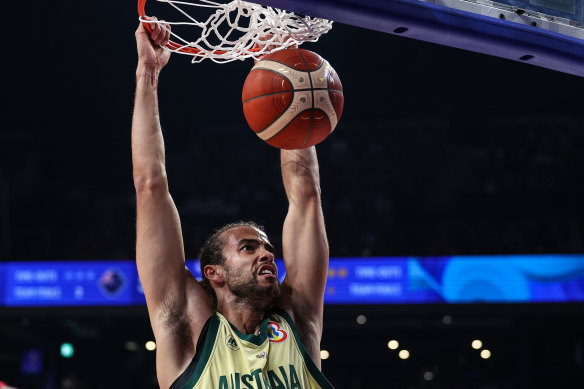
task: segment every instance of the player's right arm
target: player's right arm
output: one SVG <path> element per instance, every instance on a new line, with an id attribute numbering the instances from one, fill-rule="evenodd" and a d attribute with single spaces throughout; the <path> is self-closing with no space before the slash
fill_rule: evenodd
<path id="1" fill-rule="evenodd" d="M 163 138 L 159 119 L 157 90 L 159 74 L 168 61 L 170 53 L 160 48 L 169 40 L 169 32 L 152 23 L 153 30 L 150 34 L 141 24 L 135 32 L 138 52 L 137 81 L 132 128 L 132 149 L 133 175 L 137 201 L 136 256 L 138 271 L 145 295 L 151 324 L 157 343 L 157 374 L 161 388 L 168 388 L 186 367 L 194 356 L 196 342 L 203 326 L 212 313 L 212 302 L 185 266 L 185 257 L 179 215 L 170 194 L 165 167 L 165 154 Z"/>

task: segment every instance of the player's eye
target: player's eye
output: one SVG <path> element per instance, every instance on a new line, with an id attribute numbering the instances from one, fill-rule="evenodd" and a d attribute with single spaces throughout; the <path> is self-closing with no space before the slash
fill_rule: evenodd
<path id="1" fill-rule="evenodd" d="M 242 250 L 248 251 L 253 250 L 253 247 L 250 245 L 244 245 L 239 249 Z"/>

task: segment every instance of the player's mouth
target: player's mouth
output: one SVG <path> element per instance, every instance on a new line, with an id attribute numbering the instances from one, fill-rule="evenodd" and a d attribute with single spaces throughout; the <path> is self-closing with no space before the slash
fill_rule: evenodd
<path id="1" fill-rule="evenodd" d="M 266 278 L 271 279 L 277 279 L 277 269 L 275 266 L 271 265 L 265 265 L 261 266 L 258 272 L 258 276 Z"/>

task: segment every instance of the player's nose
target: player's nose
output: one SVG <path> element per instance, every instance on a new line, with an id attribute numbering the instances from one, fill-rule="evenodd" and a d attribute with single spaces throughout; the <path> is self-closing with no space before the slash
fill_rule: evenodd
<path id="1" fill-rule="evenodd" d="M 262 250 L 260 254 L 260 261 L 265 262 L 274 262 L 275 257 L 273 253 L 268 250 L 263 246 L 262 245 L 261 250 Z"/>

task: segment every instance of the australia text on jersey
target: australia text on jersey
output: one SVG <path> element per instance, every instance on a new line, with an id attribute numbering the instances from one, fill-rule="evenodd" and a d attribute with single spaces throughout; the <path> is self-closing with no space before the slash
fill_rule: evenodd
<path id="1" fill-rule="evenodd" d="M 218 389 L 302 389 L 296 370 L 294 365 L 289 365 L 287 369 L 285 366 L 280 366 L 276 369 L 267 371 L 267 377 L 263 374 L 261 369 L 256 369 L 249 374 L 233 373 L 228 376 L 224 375 L 220 376 L 218 385 Z"/>

